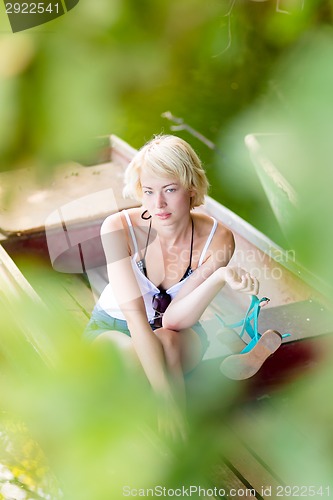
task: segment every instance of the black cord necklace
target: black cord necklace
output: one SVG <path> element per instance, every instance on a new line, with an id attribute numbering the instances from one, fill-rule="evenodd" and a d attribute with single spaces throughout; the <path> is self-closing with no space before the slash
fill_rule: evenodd
<path id="1" fill-rule="evenodd" d="M 191 267 L 193 250 L 193 246 L 194 230 L 194 223 L 193 218 L 191 218 L 192 226 L 191 242 L 190 251 L 190 259 L 189 264 L 183 276 L 180 280 L 181 281 L 182 281 L 188 277 L 193 271 Z"/>
<path id="2" fill-rule="evenodd" d="M 146 261 L 145 259 L 149 242 L 151 230 L 152 222 L 150 219 L 150 221 L 144 253 L 143 258 L 138 261 L 137 264 L 141 272 L 148 278 L 147 274 Z M 194 222 L 192 217 L 191 220 L 191 230 L 192 228 L 191 236 L 190 253 L 190 257 L 189 264 L 183 276 L 179 281 L 182 281 L 188 277 L 193 271 L 191 267 L 193 251 L 194 229 Z"/>

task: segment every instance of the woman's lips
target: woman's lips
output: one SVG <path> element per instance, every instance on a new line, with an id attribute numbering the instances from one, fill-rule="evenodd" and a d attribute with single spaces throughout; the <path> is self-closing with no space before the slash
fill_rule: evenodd
<path id="1" fill-rule="evenodd" d="M 164 220 L 170 217 L 172 215 L 169 213 L 159 213 L 155 215 L 162 220 Z"/>

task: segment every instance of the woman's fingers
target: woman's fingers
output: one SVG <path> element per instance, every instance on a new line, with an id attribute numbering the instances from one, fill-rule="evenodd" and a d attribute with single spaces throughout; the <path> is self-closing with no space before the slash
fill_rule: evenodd
<path id="1" fill-rule="evenodd" d="M 253 295 L 258 295 L 259 291 L 260 284 L 259 283 L 258 279 L 257 278 L 253 278 Z"/>
<path id="2" fill-rule="evenodd" d="M 257 279 L 249 274 L 250 273 L 246 273 L 242 278 L 243 288 L 239 289 L 241 291 L 249 294 L 256 295 L 258 294 L 259 290 L 259 283 Z"/>
<path id="3" fill-rule="evenodd" d="M 254 295 L 257 295 L 259 291 L 259 284 L 258 279 L 254 277 L 249 273 L 246 272 L 242 269 L 229 268 L 228 272 L 226 274 L 226 279 L 230 287 L 234 290 Z"/>
<path id="4" fill-rule="evenodd" d="M 173 409 L 169 412 L 158 415 L 158 426 L 159 432 L 167 438 L 173 439 L 176 443 L 180 439 L 184 442 L 186 442 L 188 435 L 188 431 L 186 421 L 184 417 L 178 409 Z"/>
<path id="5" fill-rule="evenodd" d="M 258 293 L 259 289 L 259 285 L 258 280 L 254 277 L 253 277 L 248 273 L 246 273 L 244 281 L 244 289 L 243 287 L 242 291 L 255 295 Z"/>

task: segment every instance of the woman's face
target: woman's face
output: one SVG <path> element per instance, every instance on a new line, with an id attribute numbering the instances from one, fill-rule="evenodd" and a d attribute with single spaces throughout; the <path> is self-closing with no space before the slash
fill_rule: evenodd
<path id="1" fill-rule="evenodd" d="M 162 221 L 168 221 L 173 222 L 189 214 L 190 210 L 190 203 L 193 192 L 184 188 L 176 177 L 163 177 L 157 176 L 143 170 L 140 177 L 142 189 L 142 203 L 145 209 L 147 209 L 150 215 L 157 220 Z"/>

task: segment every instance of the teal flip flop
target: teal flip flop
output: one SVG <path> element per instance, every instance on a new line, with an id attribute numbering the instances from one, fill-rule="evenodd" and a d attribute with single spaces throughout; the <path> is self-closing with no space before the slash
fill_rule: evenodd
<path id="1" fill-rule="evenodd" d="M 231 324 L 225 324 L 224 320 L 217 314 L 215 314 L 224 327 L 231 328 L 235 328 L 242 327 L 239 337 L 243 338 L 245 332 L 248 334 L 251 340 L 239 354 L 230 355 L 222 361 L 220 368 L 221 372 L 229 378 L 236 380 L 242 380 L 253 376 L 261 367 L 267 358 L 273 354 L 280 346 L 283 338 L 291 335 L 287 334 L 282 335 L 275 330 L 267 330 L 262 336 L 258 331 L 258 318 L 262 303 L 271 300 L 266 297 L 260 299 L 256 296 L 252 295 L 250 304 L 245 316 L 241 321 Z"/>

